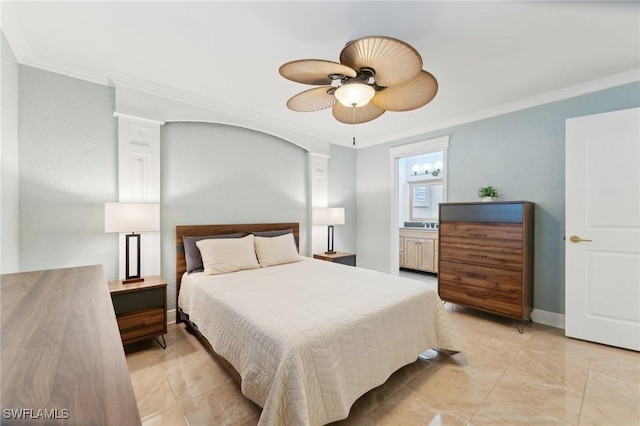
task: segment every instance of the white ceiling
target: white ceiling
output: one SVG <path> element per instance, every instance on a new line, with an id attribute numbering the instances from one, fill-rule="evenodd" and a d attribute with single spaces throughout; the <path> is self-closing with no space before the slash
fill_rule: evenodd
<path id="1" fill-rule="evenodd" d="M 353 127 L 335 121 L 330 110 L 302 113 L 286 109 L 287 98 L 312 87 L 289 81 L 277 74 L 280 65 L 291 60 L 312 58 L 338 61 L 339 52 L 349 40 L 374 34 L 398 38 L 413 46 L 423 56 L 424 67 L 439 81 L 439 91 L 433 102 L 412 112 L 388 112 L 371 122 L 355 126 L 358 147 L 390 141 L 540 103 L 640 79 L 640 2 L 440 2 L 436 1 L 244 2 L 87 2 L 2 2 L 2 27 L 20 63 L 107 84 L 111 75 L 124 75 L 181 93 L 198 95 L 280 124 L 285 123 L 329 134 L 332 142 L 350 146 Z"/>

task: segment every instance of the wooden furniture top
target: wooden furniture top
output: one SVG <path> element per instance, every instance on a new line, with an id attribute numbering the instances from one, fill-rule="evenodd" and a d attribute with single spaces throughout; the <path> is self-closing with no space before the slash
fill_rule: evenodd
<path id="1" fill-rule="evenodd" d="M 437 240 L 439 233 L 437 229 L 426 229 L 416 228 L 418 229 L 401 228 L 399 231 L 399 235 L 400 237 L 428 239 Z"/>
<path id="2" fill-rule="evenodd" d="M 147 289 L 150 288 L 166 286 L 168 282 L 160 276 L 148 276 L 150 277 L 145 277 L 143 281 L 136 282 L 124 284 L 123 280 L 119 280 L 109 281 L 108 286 L 110 292 L 115 294 L 120 293 L 124 293 L 138 290 L 143 288 Z"/>
<path id="3" fill-rule="evenodd" d="M 355 253 L 339 252 L 338 252 L 331 254 L 321 253 L 317 253 L 313 255 L 314 258 L 331 260 L 333 259 L 351 256 L 355 256 Z"/>
<path id="4" fill-rule="evenodd" d="M 101 265 L 0 275 L 1 307 L 1 373 L 2 409 L 26 410 L 31 409 L 31 416 L 36 416 L 39 410 L 49 410 L 49 415 L 58 415 L 55 419 L 43 421 L 41 417 L 39 423 L 63 424 L 140 425 L 140 418 L 105 276 Z"/>
<path id="5" fill-rule="evenodd" d="M 182 225 L 176 226 L 176 309 L 179 294 L 182 275 L 186 272 L 186 263 L 182 236 L 204 236 L 237 233 L 241 233 L 245 236 L 253 232 L 293 229 L 294 239 L 299 249 L 299 223 L 260 223 L 258 224 L 224 224 L 202 225 Z"/>

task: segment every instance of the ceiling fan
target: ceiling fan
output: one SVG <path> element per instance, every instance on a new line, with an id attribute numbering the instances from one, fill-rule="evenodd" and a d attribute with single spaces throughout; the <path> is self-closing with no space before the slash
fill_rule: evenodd
<path id="1" fill-rule="evenodd" d="M 423 62 L 419 53 L 408 44 L 393 38 L 381 36 L 362 37 L 348 42 L 340 54 L 340 63 L 315 59 L 298 60 L 286 63 L 279 68 L 279 74 L 288 79 L 300 83 L 323 86 L 304 91 L 290 98 L 287 102 L 287 107 L 292 110 L 302 112 L 316 111 L 332 107 L 332 115 L 339 121 L 346 124 L 358 124 L 367 122 L 379 117 L 386 111 L 407 111 L 419 108 L 430 102 L 437 95 L 438 83 L 433 75 L 422 69 Z"/>

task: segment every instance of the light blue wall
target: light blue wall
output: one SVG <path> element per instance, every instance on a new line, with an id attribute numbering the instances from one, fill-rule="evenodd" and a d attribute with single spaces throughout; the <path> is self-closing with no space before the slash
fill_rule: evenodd
<path id="1" fill-rule="evenodd" d="M 19 189 L 20 205 L 18 250 L 20 255 L 19 271 L 104 263 L 107 279 L 118 277 L 118 235 L 104 233 L 103 203 L 117 201 L 117 122 L 114 116 L 114 89 L 22 65 L 18 69 L 20 91 L 17 99 L 19 110 Z M 276 137 L 243 128 L 205 123 L 168 123 L 161 128 L 162 273 L 169 281 L 170 302 L 174 301 L 175 261 L 175 226 L 181 224 L 299 221 L 301 228 L 301 252 L 307 255 L 308 157 L 306 151 Z M 340 249 L 355 251 L 355 150 L 333 146 L 329 163 L 331 193 L 330 202 L 346 206 L 348 223 L 337 232 Z"/>
<path id="2" fill-rule="evenodd" d="M 390 273 L 390 248 L 391 192 L 389 147 L 388 143 L 367 148 L 359 149 L 357 155 L 357 245 L 358 266 Z"/>
<path id="3" fill-rule="evenodd" d="M 529 200 L 536 203 L 536 232 L 534 302 L 536 309 L 564 313 L 564 125 L 567 118 L 640 106 L 640 84 L 635 83 L 398 141 L 355 151 L 347 147 L 331 146 L 329 165 L 329 204 L 346 208 L 347 224 L 336 228 L 336 248 L 357 252 L 359 266 L 384 271 L 390 271 L 390 174 L 389 147 L 450 134 L 448 178 L 450 201 L 475 201 L 477 188 L 489 184 L 499 187 L 503 200 Z M 19 66 L 18 120 L 19 132 L 19 267 L 20 271 L 97 263 L 104 264 L 108 279 L 117 276 L 118 236 L 103 233 L 103 202 L 117 200 L 117 123 L 113 117 L 114 89 L 25 66 Z M 280 139 L 246 129 L 211 124 L 169 123 L 162 128 L 162 192 L 163 214 L 162 273 L 173 281 L 175 224 L 296 220 L 306 229 L 307 163 L 305 151 Z"/>
<path id="4" fill-rule="evenodd" d="M 330 147 L 330 157 L 328 161 L 328 207 L 345 207 L 345 225 L 335 226 L 334 231 L 334 247 L 336 251 L 350 252 L 353 253 L 356 251 L 356 219 L 357 215 L 356 196 L 356 170 L 357 150 L 350 148 L 332 144 Z"/>
<path id="5" fill-rule="evenodd" d="M 448 201 L 478 201 L 477 191 L 480 186 L 491 185 L 498 187 L 502 200 L 526 200 L 536 203 L 535 216 L 534 308 L 550 312 L 564 313 L 564 197 L 565 119 L 640 106 L 640 82 L 626 85 L 446 129 L 399 142 L 358 150 L 357 199 L 357 245 L 359 265 L 388 272 L 390 268 L 390 175 L 389 147 L 446 135 L 450 135 L 450 146 L 448 154 Z M 615 166 L 607 171 L 612 181 L 615 176 Z"/>
<path id="6" fill-rule="evenodd" d="M 104 233 L 104 202 L 117 201 L 117 126 L 114 116 L 114 89 L 26 66 L 19 66 L 19 186 L 20 206 L 19 243 L 20 271 L 66 267 L 93 264 L 104 264 L 106 275 L 112 279 L 117 276 L 118 235 Z"/>
<path id="7" fill-rule="evenodd" d="M 170 307 L 175 305 L 175 225 L 280 222 L 300 222 L 300 248 L 302 254 L 307 254 L 307 183 L 308 179 L 307 154 L 305 150 L 281 139 L 259 132 L 231 126 L 206 123 L 167 123 L 161 129 L 162 276 L 168 279 Z"/>
<path id="8" fill-rule="evenodd" d="M 0 84 L 2 120 L 2 128 L 0 154 L 1 169 L 0 186 L 0 273 L 10 273 L 19 271 L 19 167 L 18 144 L 18 97 L 19 67 L 14 54 L 3 32 L 0 30 L 0 46 L 2 70 Z"/>

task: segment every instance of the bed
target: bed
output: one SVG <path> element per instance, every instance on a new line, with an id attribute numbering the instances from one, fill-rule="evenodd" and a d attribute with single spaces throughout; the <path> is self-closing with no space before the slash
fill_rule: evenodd
<path id="1" fill-rule="evenodd" d="M 177 226 L 176 231 L 176 270 L 178 321 L 185 321 L 187 325 L 231 372 L 240 385 L 244 395 L 263 408 L 259 421 L 259 425 L 319 425 L 346 418 L 354 401 L 371 389 L 384 383 L 394 371 L 416 360 L 419 354 L 428 349 L 458 350 L 454 329 L 436 292 L 415 281 L 374 271 L 298 256 L 299 227 L 297 223 L 260 224 Z M 250 243 L 255 245 L 258 259 L 268 265 L 209 275 L 212 249 Z M 212 237 L 196 244 L 201 249 L 205 272 L 187 272 L 184 243 L 195 236 Z M 297 259 L 283 263 L 269 264 L 272 247 L 284 247 L 284 240 L 289 240 Z M 233 243 L 230 239 L 215 240 L 220 234 L 237 238 Z"/>

